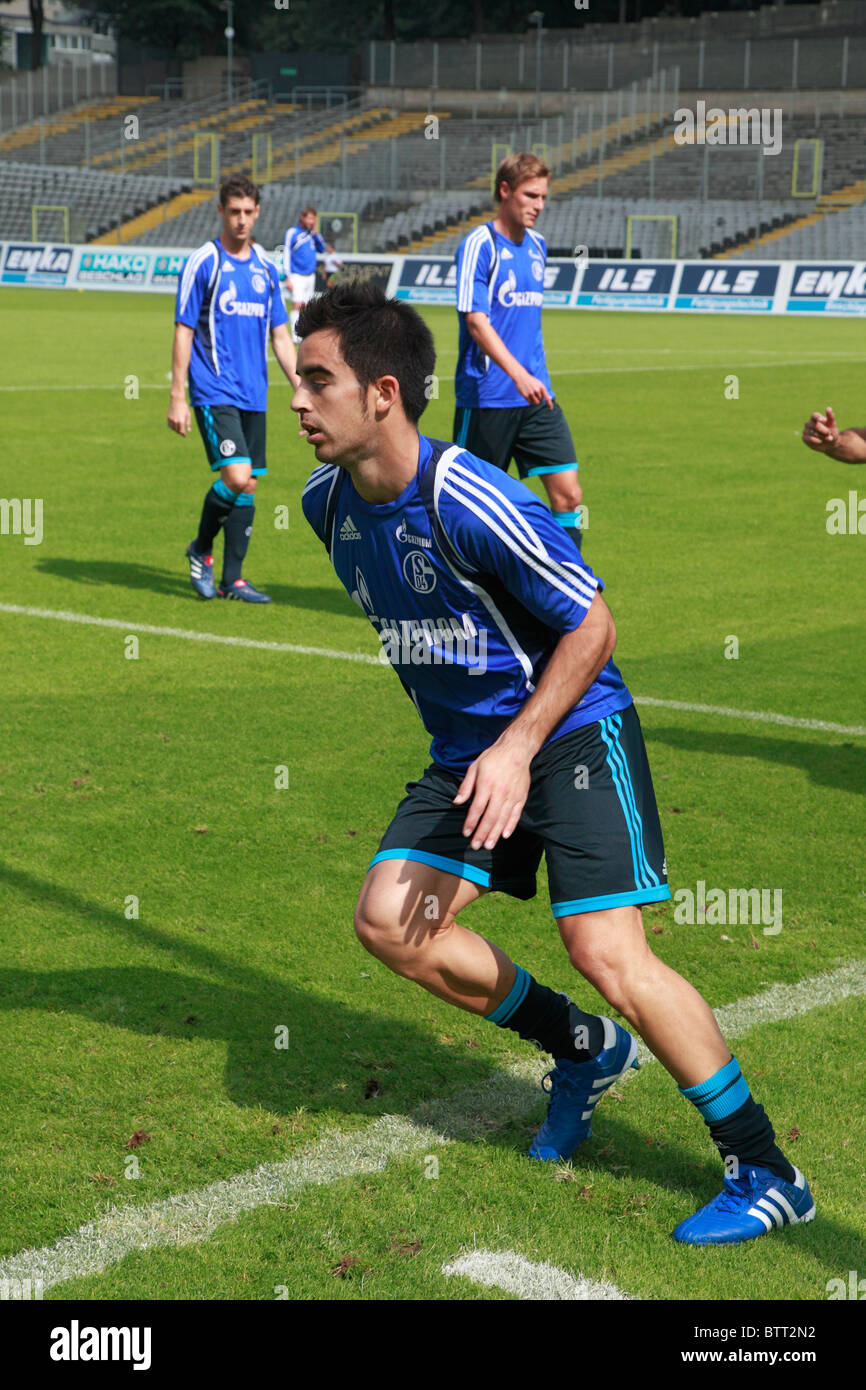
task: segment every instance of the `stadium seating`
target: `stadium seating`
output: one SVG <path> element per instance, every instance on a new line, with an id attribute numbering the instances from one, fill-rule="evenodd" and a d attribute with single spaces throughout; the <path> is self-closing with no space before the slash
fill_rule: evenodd
<path id="1" fill-rule="evenodd" d="M 0 162 L 0 238 L 31 238 L 33 204 L 50 205 L 70 209 L 70 238 L 90 240 L 102 232 L 175 196 L 189 186 L 176 181 L 140 175 L 124 175 L 60 166 L 43 166 L 14 162 Z M 55 239 L 61 239 L 64 231 L 58 230 L 59 216 L 55 216 L 50 235 Z"/>

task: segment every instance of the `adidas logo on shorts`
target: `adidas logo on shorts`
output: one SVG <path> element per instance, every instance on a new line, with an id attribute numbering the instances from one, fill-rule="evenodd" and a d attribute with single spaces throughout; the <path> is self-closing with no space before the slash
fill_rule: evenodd
<path id="1" fill-rule="evenodd" d="M 340 529 L 339 534 L 340 540 L 354 540 L 361 539 L 361 533 L 357 528 L 350 515 L 347 515 Z"/>

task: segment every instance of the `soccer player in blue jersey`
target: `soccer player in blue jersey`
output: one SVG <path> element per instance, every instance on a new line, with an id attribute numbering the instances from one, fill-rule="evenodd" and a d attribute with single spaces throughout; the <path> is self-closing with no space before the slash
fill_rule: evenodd
<path id="1" fill-rule="evenodd" d="M 670 897 L 661 832 L 640 726 L 628 689 L 611 657 L 617 634 L 599 581 L 542 503 L 521 483 L 459 446 L 420 436 L 417 427 L 435 364 L 432 336 L 416 310 L 370 286 L 349 283 L 314 299 L 300 314 L 299 386 L 291 404 L 319 461 L 302 496 L 306 518 L 327 549 L 339 579 L 378 632 L 385 653 L 432 737 L 432 764 L 407 790 L 369 868 L 356 908 L 355 928 L 364 946 L 386 966 L 448 1003 L 529 1039 L 554 1058 L 548 1113 L 529 1150 L 535 1160 L 567 1159 L 588 1136 L 595 1104 L 636 1059 L 637 1041 L 616 1021 L 587 1011 L 536 980 L 499 947 L 456 922 L 456 916 L 489 890 L 531 899 L 543 851 L 554 916 L 572 965 L 632 1024 L 703 1116 L 728 1169 L 722 1194 L 676 1228 L 675 1238 L 690 1243 L 739 1242 L 815 1214 L 809 1186 L 778 1148 L 764 1108 L 756 1104 L 707 1004 L 691 985 L 653 954 L 644 935 L 640 907 Z"/>
<path id="2" fill-rule="evenodd" d="M 232 174 L 221 187 L 218 210 L 223 224 L 220 236 L 199 248 L 186 260 L 178 283 L 170 407 L 166 423 L 183 437 L 192 429 L 184 384 L 189 373 L 190 396 L 212 473 L 220 473 L 205 496 L 198 534 L 187 548 L 191 583 L 202 598 L 220 597 L 258 603 L 269 603 L 272 599 L 245 580 L 241 575 L 255 516 L 254 498 L 259 477 L 266 474 L 267 339 L 269 335 L 275 356 L 290 383 L 295 384 L 296 352 L 289 336 L 276 266 L 253 241 L 252 234 L 259 211 L 260 189 L 245 176 Z M 224 564 L 219 588 L 213 583 L 213 542 L 221 526 L 224 533 Z"/>
<path id="3" fill-rule="evenodd" d="M 567 422 L 554 396 L 546 364 L 541 326 L 546 248 L 543 237 L 534 230 L 534 223 L 545 205 L 550 171 L 540 158 L 528 152 L 509 155 L 500 165 L 495 176 L 496 217 L 469 233 L 456 252 L 459 340 L 455 384 L 454 440 L 472 453 L 506 470 L 514 457 L 521 478 L 541 477 L 555 519 L 581 547 L 581 493 L 575 449 Z"/>
<path id="4" fill-rule="evenodd" d="M 333 253 L 334 247 L 327 244 L 316 229 L 317 213 L 315 207 L 309 205 L 302 210 L 297 224 L 285 231 L 283 259 L 287 291 L 292 298 L 291 331 L 296 341 L 296 326 L 300 310 L 313 296 L 315 289 L 316 263 L 317 254 Z"/>

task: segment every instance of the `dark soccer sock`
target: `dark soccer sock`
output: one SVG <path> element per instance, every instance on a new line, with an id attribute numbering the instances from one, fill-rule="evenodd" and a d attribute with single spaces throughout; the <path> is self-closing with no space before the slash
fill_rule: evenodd
<path id="1" fill-rule="evenodd" d="M 236 496 L 219 477 L 207 493 L 204 501 L 198 533 L 194 546 L 199 555 L 211 555 L 214 540 L 220 527 L 235 505 Z"/>
<path id="2" fill-rule="evenodd" d="M 705 1081 L 696 1086 L 679 1089 L 698 1109 L 709 1128 L 712 1141 L 725 1161 L 731 1156 L 736 1157 L 740 1170 L 749 1166 L 764 1167 L 785 1181 L 794 1182 L 795 1175 L 793 1167 L 775 1143 L 775 1133 L 762 1105 L 756 1104 L 743 1077 L 736 1057 L 732 1056 L 731 1060 Z"/>
<path id="3" fill-rule="evenodd" d="M 582 540 L 582 531 L 578 524 L 580 517 L 580 510 L 561 512 L 553 511 L 552 514 L 554 518 L 570 536 L 577 548 L 581 550 Z"/>
<path id="4" fill-rule="evenodd" d="M 590 1060 L 601 1050 L 604 1042 L 604 1026 L 601 1017 L 583 1012 L 564 995 L 539 984 L 524 970 L 517 965 L 516 981 L 509 994 L 493 1013 L 487 1016 L 488 1020 L 517 1033 L 557 1059 L 567 1059 L 578 1063 Z"/>
<path id="5" fill-rule="evenodd" d="M 235 505 L 224 521 L 225 548 L 221 586 L 226 588 L 242 577 L 243 562 L 247 552 L 255 513 L 253 493 L 241 493 L 237 495 Z"/>

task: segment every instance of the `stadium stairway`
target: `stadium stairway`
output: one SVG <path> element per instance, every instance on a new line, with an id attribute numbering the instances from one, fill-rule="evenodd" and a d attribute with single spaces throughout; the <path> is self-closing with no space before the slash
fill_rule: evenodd
<path id="1" fill-rule="evenodd" d="M 90 244 L 99 245 L 124 245 L 135 242 L 140 234 L 185 212 L 190 208 L 215 199 L 213 189 L 198 189 L 177 195 L 166 202 L 158 204 L 101 236 L 94 238 Z"/>
<path id="2" fill-rule="evenodd" d="M 5 154 L 37 145 L 42 141 L 66 134 L 78 127 L 83 127 L 86 121 L 101 122 L 134 111 L 138 111 L 144 103 L 158 100 L 152 97 L 131 96 L 106 99 L 67 111 L 48 119 L 37 120 L 18 127 L 0 137 L 0 153 Z"/>
<path id="3" fill-rule="evenodd" d="M 271 165 L 271 179 L 294 177 L 295 173 L 307 174 L 316 169 L 320 172 L 328 166 L 342 162 L 344 142 L 347 160 L 376 142 L 396 138 L 423 127 L 425 116 L 417 111 L 394 115 L 390 108 L 370 108 L 369 110 L 325 128 L 296 146 L 296 142 L 288 141 L 274 155 L 283 154 L 288 157 Z M 446 119 L 449 113 L 440 113 L 439 120 Z M 363 136 L 352 133 L 359 129 L 363 129 Z"/>
<path id="4" fill-rule="evenodd" d="M 129 149 L 105 151 L 92 159 L 91 165 L 115 172 L 139 171 L 166 159 L 169 134 L 174 138 L 172 152 L 175 157 L 193 150 L 197 133 L 213 133 L 221 135 L 243 129 L 259 116 L 266 104 L 260 100 L 249 100 L 222 109 L 144 140 L 138 141 Z"/>
<path id="5" fill-rule="evenodd" d="M 557 163 L 572 163 L 582 159 L 591 159 L 594 153 L 615 145 L 618 138 L 632 131 L 631 117 L 609 123 L 560 146 L 551 146 L 550 161 L 555 167 Z M 602 180 L 656 157 L 674 147 L 673 134 L 643 141 L 604 159 L 602 167 Z M 456 223 L 451 223 L 440 231 L 411 241 L 406 249 L 410 253 L 436 254 L 437 247 L 443 246 L 458 233 L 465 235 L 489 219 L 491 213 L 485 212 Z M 593 162 L 571 172 L 554 177 L 550 186 L 550 197 L 555 198 L 574 192 L 588 185 L 599 185 L 598 163 Z M 645 113 L 639 119 L 645 131 L 658 126 L 662 120 L 661 114 Z M 466 186 L 470 188 L 484 188 L 489 186 L 490 178 L 486 174 L 471 180 Z"/>
<path id="6" fill-rule="evenodd" d="M 860 180 L 822 196 L 818 199 L 812 211 L 785 224 L 716 254 L 715 259 L 746 256 L 760 248 L 776 242 L 781 243 L 776 249 L 779 259 L 785 259 L 785 238 L 802 229 L 813 225 L 834 214 L 863 204 L 866 200 L 866 181 Z"/>

